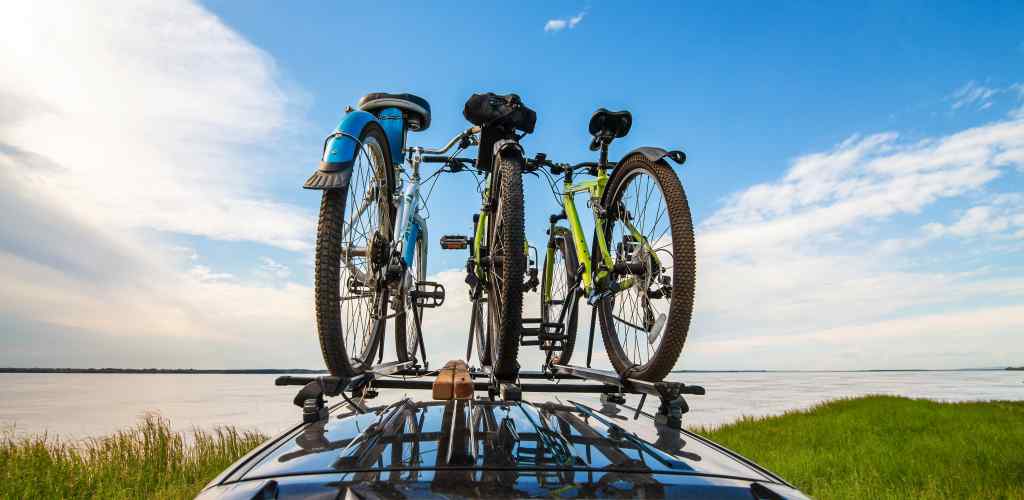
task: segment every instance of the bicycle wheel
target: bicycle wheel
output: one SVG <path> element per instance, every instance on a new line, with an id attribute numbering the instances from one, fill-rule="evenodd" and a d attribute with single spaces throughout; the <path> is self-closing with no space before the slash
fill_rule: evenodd
<path id="1" fill-rule="evenodd" d="M 692 221 L 684 190 L 674 171 L 662 161 L 652 162 L 639 153 L 628 157 L 614 170 L 602 201 L 612 214 L 606 236 L 615 264 L 609 275 L 609 283 L 618 283 L 629 277 L 635 278 L 632 286 L 604 299 L 597 304 L 603 340 L 611 362 L 618 373 L 642 380 L 660 381 L 671 371 L 683 348 L 692 316 L 696 266 Z M 649 244 L 645 246 L 627 225 L 627 220 Z M 596 269 L 602 258 L 596 250 L 592 261 Z"/>
<path id="2" fill-rule="evenodd" d="M 324 359 L 331 374 L 337 376 L 351 376 L 365 371 L 376 350 L 375 333 L 383 334 L 388 300 L 387 293 L 378 277 L 383 270 L 391 240 L 394 209 L 391 203 L 394 183 L 386 139 L 378 125 L 368 125 L 359 138 L 362 145 L 355 159 L 348 189 L 334 189 L 323 192 L 317 231 L 315 266 L 315 302 L 317 330 Z"/>
<path id="3" fill-rule="evenodd" d="M 413 306 L 411 291 L 416 289 L 417 282 L 426 280 L 425 240 L 422 236 L 417 239 L 412 265 L 404 280 L 398 296 L 395 300 L 400 300 L 402 305 L 395 319 L 395 326 L 396 332 L 395 341 L 398 360 L 402 362 L 416 360 L 419 347 L 419 339 L 420 331 L 416 323 L 417 315 L 422 326 L 424 308 Z M 413 314 L 413 307 L 416 307 L 416 315 Z"/>
<path id="4" fill-rule="evenodd" d="M 541 287 L 541 323 L 551 323 L 558 322 L 564 307 L 566 311 L 562 321 L 564 338 L 561 349 L 550 351 L 549 362 L 553 364 L 564 364 L 569 362 L 574 348 L 578 318 L 578 311 L 575 303 L 578 303 L 578 295 L 574 295 L 573 303 L 569 303 L 569 292 L 578 268 L 576 250 L 571 231 L 563 227 L 554 227 L 549 237 L 548 247 L 551 251 L 549 260 L 549 254 L 545 255 Z"/>
<path id="5" fill-rule="evenodd" d="M 490 338 L 489 344 L 491 352 L 492 372 L 499 380 L 513 380 L 518 374 L 517 360 L 522 318 L 522 293 L 523 278 L 526 266 L 526 253 L 524 239 L 522 175 L 523 160 L 518 156 L 498 156 L 491 189 L 498 187 L 497 205 L 491 214 L 492 220 L 488 222 L 488 258 L 487 273 Z"/>
<path id="6" fill-rule="evenodd" d="M 482 297 L 478 300 L 473 301 L 473 306 L 471 321 L 471 334 L 475 336 L 474 341 L 476 348 L 478 359 L 481 367 L 490 366 L 491 361 L 490 344 L 490 325 L 488 319 L 488 306 L 486 297 Z"/>

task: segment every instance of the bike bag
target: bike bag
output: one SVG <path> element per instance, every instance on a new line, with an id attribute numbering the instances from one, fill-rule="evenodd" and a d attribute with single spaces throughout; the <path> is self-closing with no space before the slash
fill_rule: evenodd
<path id="1" fill-rule="evenodd" d="M 515 94 L 499 95 L 492 93 L 474 94 L 466 101 L 463 113 L 464 117 L 474 125 L 485 127 L 494 125 L 510 127 L 528 133 L 533 133 L 536 121 L 536 113 L 523 104 L 519 96 Z"/>

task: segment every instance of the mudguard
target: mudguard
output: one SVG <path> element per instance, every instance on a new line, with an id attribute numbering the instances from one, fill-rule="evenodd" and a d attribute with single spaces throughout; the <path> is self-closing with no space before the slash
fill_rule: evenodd
<path id="1" fill-rule="evenodd" d="M 666 157 L 680 165 L 684 164 L 686 160 L 686 155 L 683 151 L 675 150 L 669 151 L 662 148 L 654 147 L 640 147 L 631 151 L 623 156 L 623 160 L 632 154 L 639 153 L 645 156 L 649 161 L 656 162 Z"/>
<path id="2" fill-rule="evenodd" d="M 374 115 L 359 109 L 348 112 L 336 129 L 325 140 L 323 154 L 318 168 L 304 184 L 303 188 L 319 190 L 347 188 L 352 172 L 352 167 L 359 149 L 358 139 L 362 134 L 365 127 L 371 123 L 379 123 Z M 390 149 L 390 145 L 383 145 L 386 149 Z"/>
<path id="3" fill-rule="evenodd" d="M 520 157 L 525 157 L 525 153 L 518 141 L 511 139 L 500 139 L 494 143 L 493 150 L 493 157 L 497 157 L 498 155 L 506 150 L 512 150 L 518 153 Z"/>

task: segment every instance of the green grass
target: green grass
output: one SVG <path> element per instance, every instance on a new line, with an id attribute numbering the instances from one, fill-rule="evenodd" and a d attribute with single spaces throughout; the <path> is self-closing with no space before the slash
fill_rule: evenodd
<path id="1" fill-rule="evenodd" d="M 748 418 L 720 428 L 698 431 L 775 472 L 816 498 L 1024 498 L 1024 402 L 946 403 L 880 396 L 830 402 L 805 411 L 758 419 Z M 25 438 L 0 437 L 0 498 L 189 498 L 236 459 L 267 438 L 254 433 L 242 433 L 229 428 L 185 434 L 172 432 L 166 421 L 149 416 L 136 427 L 103 438 L 71 442 L 41 436 Z"/>
<path id="2" fill-rule="evenodd" d="M 826 403 L 805 411 L 791 412 L 781 416 L 757 419 L 748 418 L 720 428 L 698 432 L 768 468 L 813 497 L 825 499 L 864 498 L 1024 498 L 1024 402 L 943 403 L 886 396 L 874 396 Z"/>
<path id="3" fill-rule="evenodd" d="M 264 436 L 228 428 L 218 429 L 211 432 L 197 431 L 187 434 L 172 432 L 167 421 L 149 415 L 135 427 L 107 437 L 71 442 L 45 436 L 15 438 L 8 434 L 0 439 L 0 498 L 191 498 L 207 483 L 235 460 L 265 440 Z"/>

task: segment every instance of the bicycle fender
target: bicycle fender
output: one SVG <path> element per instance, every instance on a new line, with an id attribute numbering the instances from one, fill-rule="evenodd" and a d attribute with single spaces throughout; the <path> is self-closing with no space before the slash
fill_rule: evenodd
<path id="1" fill-rule="evenodd" d="M 516 140 L 510 139 L 502 139 L 494 142 L 493 155 L 497 156 L 501 153 L 507 150 L 513 150 L 517 152 L 521 158 L 526 156 L 521 146 Z"/>
<path id="2" fill-rule="evenodd" d="M 353 110 L 348 112 L 336 129 L 325 141 L 322 157 L 317 169 L 302 186 L 306 189 L 322 190 L 347 188 L 349 183 L 356 155 L 360 149 L 358 140 L 366 126 L 372 123 L 379 123 L 374 115 L 360 110 Z M 388 149 L 389 145 L 383 144 L 384 149 Z"/>
<path id="3" fill-rule="evenodd" d="M 639 153 L 646 157 L 649 161 L 656 162 L 666 157 L 680 165 L 684 164 L 686 160 L 686 155 L 683 151 L 675 150 L 670 151 L 657 147 L 640 147 L 631 151 L 624 156 L 623 160 L 627 157 L 634 154 Z"/>

